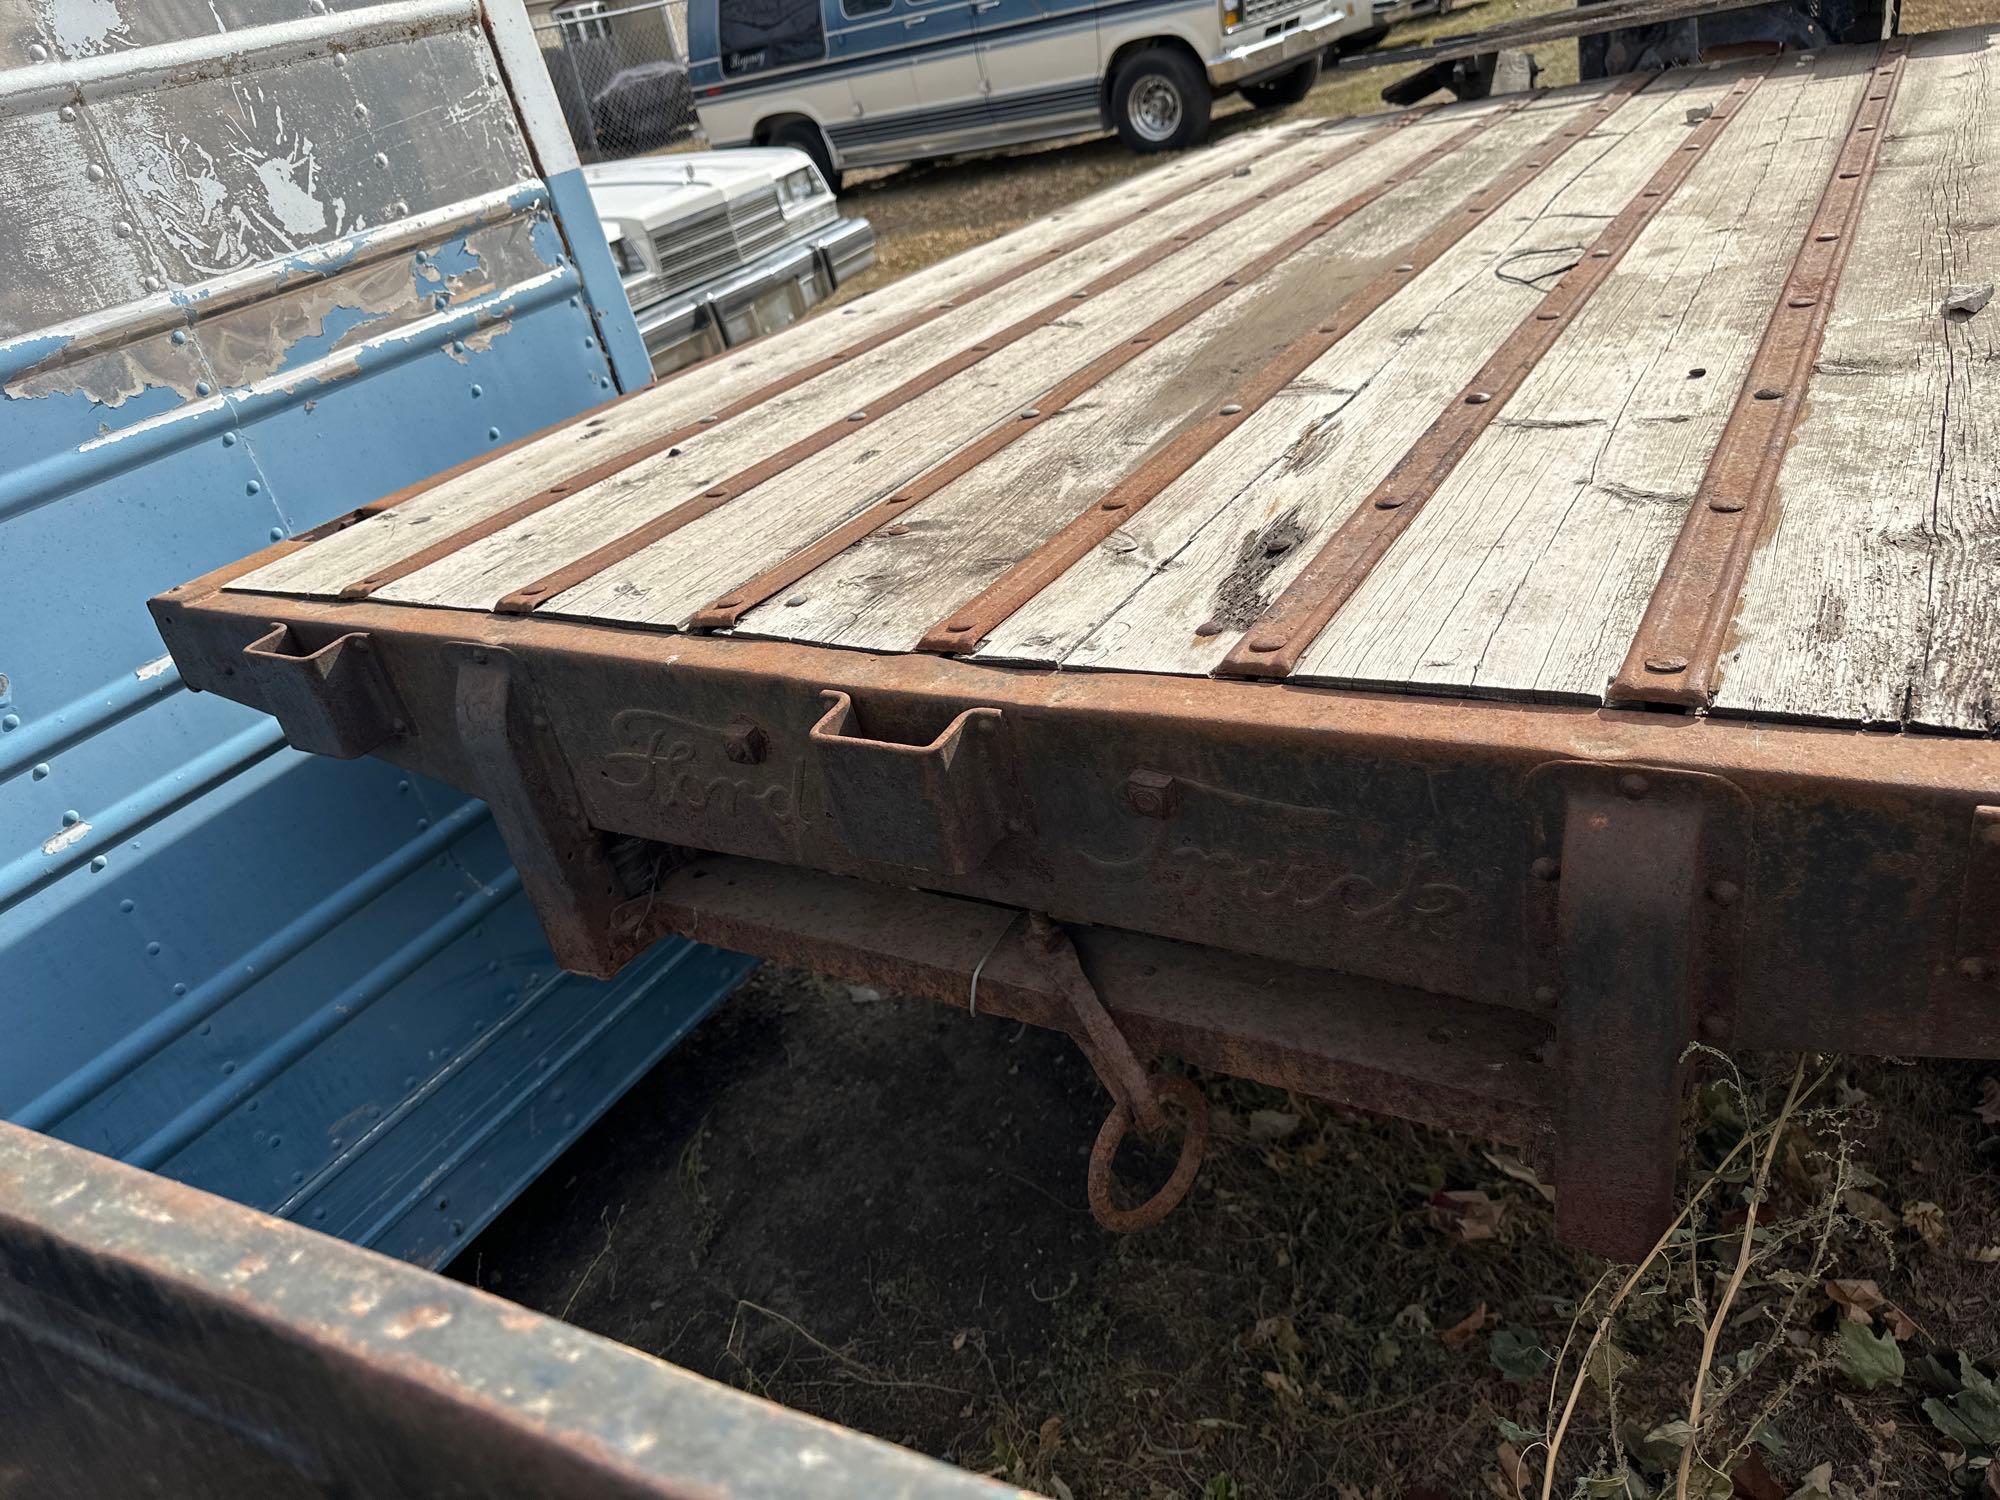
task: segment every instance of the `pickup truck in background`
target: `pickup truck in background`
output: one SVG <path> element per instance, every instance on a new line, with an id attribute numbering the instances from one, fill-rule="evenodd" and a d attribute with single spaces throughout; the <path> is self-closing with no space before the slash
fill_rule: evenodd
<path id="1" fill-rule="evenodd" d="M 663 377 L 725 349 L 792 323 L 875 262 L 875 233 L 866 218 L 840 216 L 832 193 L 808 155 L 794 149 L 776 147 L 656 156 L 590 165 L 583 172 L 656 375 Z"/>

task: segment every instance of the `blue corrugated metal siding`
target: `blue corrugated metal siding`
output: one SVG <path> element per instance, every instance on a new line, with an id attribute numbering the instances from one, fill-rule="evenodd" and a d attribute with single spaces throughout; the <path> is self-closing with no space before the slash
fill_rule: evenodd
<path id="1" fill-rule="evenodd" d="M 334 763 L 290 751 L 267 718 L 181 689 L 143 606 L 149 595 L 605 399 L 645 364 L 602 245 L 577 268 L 560 218 L 565 194 L 537 180 L 472 6 L 378 7 L 430 13 L 430 29 L 332 57 L 267 48 L 258 65 L 205 83 L 64 94 L 0 89 L 0 197 L 35 208 L 0 238 L 11 281 L 0 293 L 0 928 L 0 1113 L 34 1127 L 415 1260 L 441 1262 L 742 977 L 742 958 L 668 943 L 610 986 L 557 973 L 483 806 L 379 762 Z M 381 201 L 373 219 L 339 196 L 341 163 L 292 125 L 286 180 L 342 206 L 309 243 L 258 258 L 255 231 L 218 222 L 178 241 L 173 196 L 122 181 L 117 135 L 214 117 L 252 152 L 257 121 L 310 115 L 337 68 L 340 115 L 370 122 L 348 189 Z M 216 25 L 207 0 L 119 0 L 140 48 Z M 77 23 L 67 0 L 0 0 L 0 43 L 35 34 L 59 61 Z M 299 6 L 230 0 L 231 25 L 290 20 Z M 79 191 L 47 198 L 55 174 L 119 189 L 100 206 Z M 122 269 L 92 262 L 100 247 L 138 242 L 145 254 Z M 398 88 L 413 106 L 384 124 Z"/>

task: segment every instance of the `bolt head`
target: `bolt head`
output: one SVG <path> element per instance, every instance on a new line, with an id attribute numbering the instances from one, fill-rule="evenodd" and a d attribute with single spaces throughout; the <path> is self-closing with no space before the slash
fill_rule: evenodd
<path id="1" fill-rule="evenodd" d="M 1979 982 L 1988 978 L 1992 971 L 1992 965 L 1982 957 L 1973 956 L 1959 960 L 1958 971 L 1962 977 L 1975 982 Z"/>
<path id="2" fill-rule="evenodd" d="M 1628 773 L 1618 778 L 1618 790 L 1625 796 L 1634 800 L 1642 799 L 1648 791 L 1648 782 L 1644 776 L 1634 773 Z"/>
<path id="3" fill-rule="evenodd" d="M 1557 991 L 1553 985 L 1541 985 L 1535 987 L 1532 993 L 1533 999 L 1537 1004 L 1546 1005 L 1553 1004 L 1557 998 Z"/>
<path id="4" fill-rule="evenodd" d="M 1716 880 L 1708 886 L 1707 894 L 1714 903 L 1723 907 L 1733 906 L 1741 897 L 1741 889 L 1736 883 L 1726 880 Z"/>
<path id="5" fill-rule="evenodd" d="M 1981 841 L 1989 846 L 2000 847 L 2000 814 L 1981 818 Z"/>
<path id="6" fill-rule="evenodd" d="M 1558 878 L 1560 871 L 1559 861 L 1549 856 L 1541 856 L 1533 860 L 1530 867 L 1530 872 L 1536 880 L 1553 881 Z"/>
<path id="7" fill-rule="evenodd" d="M 724 751 L 727 759 L 738 764 L 755 765 L 763 762 L 769 753 L 769 738 L 761 727 L 749 721 L 740 721 L 730 725 L 724 732 Z"/>
<path id="8" fill-rule="evenodd" d="M 1180 797 L 1178 782 L 1172 775 L 1141 769 L 1131 772 L 1126 785 L 1126 798 L 1131 809 L 1140 816 L 1164 819 L 1171 816 L 1178 808 Z"/>

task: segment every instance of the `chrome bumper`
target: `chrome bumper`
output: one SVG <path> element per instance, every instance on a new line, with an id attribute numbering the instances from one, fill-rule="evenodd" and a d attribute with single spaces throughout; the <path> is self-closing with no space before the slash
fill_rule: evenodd
<path id="1" fill-rule="evenodd" d="M 662 377 L 731 347 L 789 325 L 875 261 L 875 233 L 867 219 L 841 219 L 765 256 L 726 278 L 634 311 L 657 378 Z"/>
<path id="2" fill-rule="evenodd" d="M 1233 86 L 1272 72 L 1324 50 L 1348 32 L 1360 29 L 1355 12 L 1342 6 L 1276 34 L 1262 34 L 1266 29 L 1253 24 L 1240 29 L 1238 36 L 1256 31 L 1256 38 L 1233 45 L 1205 65 L 1210 81 L 1218 88 Z"/>

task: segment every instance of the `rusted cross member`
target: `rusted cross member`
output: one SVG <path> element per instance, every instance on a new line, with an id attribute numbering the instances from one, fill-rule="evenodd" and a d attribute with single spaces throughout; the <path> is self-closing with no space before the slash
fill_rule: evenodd
<path id="1" fill-rule="evenodd" d="M 1700 1039 L 1724 1034 L 1747 871 L 1749 808 L 1743 793 L 1721 777 L 1652 767 L 1577 762 L 1548 764 L 1534 773 L 1528 948 L 1537 998 L 1557 1007 L 1557 1233 L 1564 1241 L 1623 1260 L 1640 1260 L 1651 1250 L 1672 1219 L 1687 1050 Z"/>

